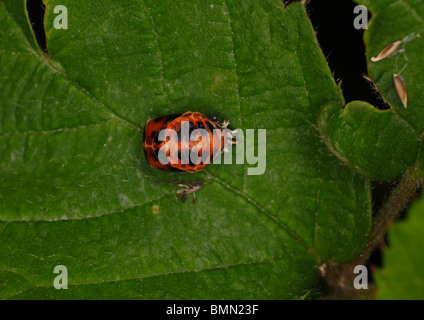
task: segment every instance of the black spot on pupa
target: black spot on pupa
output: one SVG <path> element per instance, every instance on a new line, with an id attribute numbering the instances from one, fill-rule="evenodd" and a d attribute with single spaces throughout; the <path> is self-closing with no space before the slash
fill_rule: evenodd
<path id="1" fill-rule="evenodd" d="M 213 133 L 213 130 L 216 129 L 212 123 L 211 122 L 207 122 L 207 125 L 211 132 Z"/>
<path id="2" fill-rule="evenodd" d="M 207 118 L 214 122 L 217 122 L 218 120 L 216 116 L 214 115 L 208 115 Z"/>
<path id="3" fill-rule="evenodd" d="M 192 133 L 195 129 L 194 124 L 191 122 L 189 122 L 189 139 L 188 139 L 189 141 Z"/>
<path id="4" fill-rule="evenodd" d="M 153 142 L 153 143 L 158 144 L 159 144 L 159 142 L 158 138 L 159 134 L 156 132 L 152 132 L 151 137 L 151 138 Z"/>
<path id="5" fill-rule="evenodd" d="M 207 118 L 213 122 L 219 125 L 220 126 L 222 126 L 222 124 L 220 120 L 214 115 L 208 115 Z"/>
<path id="6" fill-rule="evenodd" d="M 157 123 L 160 122 L 166 118 L 168 123 L 170 121 L 171 121 L 180 116 L 180 114 L 174 114 L 170 115 L 161 117 L 159 117 L 152 120 Z"/>
<path id="7" fill-rule="evenodd" d="M 189 131 L 190 135 L 192 132 L 195 128 L 194 129 L 194 124 L 191 122 L 189 122 Z"/>

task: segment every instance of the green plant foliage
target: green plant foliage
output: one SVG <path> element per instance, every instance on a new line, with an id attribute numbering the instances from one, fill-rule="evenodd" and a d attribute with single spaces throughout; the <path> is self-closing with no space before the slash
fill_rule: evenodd
<path id="1" fill-rule="evenodd" d="M 329 260 L 342 262 L 354 259 L 364 247 L 370 227 L 371 207 L 369 181 L 334 157 L 318 135 L 317 127 L 321 106 L 328 100 L 344 101 L 318 45 L 303 4 L 295 2 L 286 8 L 280 0 L 174 1 L 129 0 L 121 1 L 46 1 L 45 27 L 50 58 L 43 55 L 31 35 L 22 1 L 2 0 L 0 7 L 0 298 L 124 298 L 145 299 L 266 298 L 277 299 L 302 297 L 315 285 L 317 265 Z M 150 168 L 142 151 L 143 127 L 147 119 L 172 113 L 183 113 L 189 109 L 231 120 L 231 128 L 267 130 L 267 170 L 260 176 L 246 175 L 249 165 L 211 165 L 206 172 L 191 174 L 169 173 Z M 209 180 L 216 171 L 217 179 L 197 192 L 198 203 L 177 204 L 165 196 L 176 191 L 174 187 L 158 183 L 176 180 Z M 66 265 L 70 282 L 66 291 L 53 288 L 55 265 Z M 55 5 L 65 5 L 68 10 L 68 29 L 54 29 Z"/>
<path id="2" fill-rule="evenodd" d="M 389 230 L 389 246 L 384 252 L 383 268 L 377 271 L 375 275 L 377 286 L 377 299 L 417 299 L 421 300 L 424 299 L 424 254 L 422 248 L 424 241 L 424 235 L 422 231 L 424 227 L 424 199 L 422 198 L 413 205 L 407 215 L 406 220 L 395 223 Z"/>
<path id="3" fill-rule="evenodd" d="M 424 82 L 423 66 L 424 62 L 424 40 L 421 36 L 424 30 L 424 3 L 420 1 L 379 0 L 381 1 L 359 1 L 375 14 L 365 34 L 365 41 L 370 77 L 373 81 L 376 88 L 381 94 L 391 109 L 381 111 L 366 103 L 358 101 L 349 103 L 344 109 L 334 101 L 324 105 L 319 123 L 320 131 L 329 146 L 338 157 L 351 167 L 372 179 L 386 181 L 395 179 L 409 168 L 419 166 L 422 170 L 422 134 L 424 126 L 424 92 L 421 87 Z M 372 62 L 370 57 L 375 57 L 388 45 L 397 41 L 402 41 L 400 48 L 392 55 L 378 62 Z M 404 82 L 408 98 L 408 103 L 406 109 L 397 93 L 393 78 L 394 74 L 400 74 Z"/>

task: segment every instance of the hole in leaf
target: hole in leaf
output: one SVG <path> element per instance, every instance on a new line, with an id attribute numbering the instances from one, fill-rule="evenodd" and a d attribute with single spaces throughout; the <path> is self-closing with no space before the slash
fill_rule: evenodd
<path id="1" fill-rule="evenodd" d="M 45 6 L 42 0 L 27 0 L 26 7 L 31 26 L 38 44 L 42 51 L 47 55 L 48 55 L 44 25 Z"/>
<path id="2" fill-rule="evenodd" d="M 358 15 L 354 13 L 354 9 L 358 4 L 350 0 L 312 0 L 307 3 L 307 9 L 309 17 L 315 29 L 317 38 L 329 66 L 337 83 L 341 82 L 341 86 L 346 102 L 350 102 L 356 100 L 362 100 L 367 102 L 382 110 L 390 108 L 370 81 L 363 77 L 368 73 L 367 68 L 365 50 L 365 45 L 363 39 L 364 30 L 355 28 L 353 22 Z M 371 13 L 368 11 L 368 23 L 371 19 Z"/>

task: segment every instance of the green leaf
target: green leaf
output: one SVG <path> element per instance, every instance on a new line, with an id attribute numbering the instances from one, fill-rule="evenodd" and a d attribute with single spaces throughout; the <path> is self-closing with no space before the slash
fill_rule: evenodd
<path id="1" fill-rule="evenodd" d="M 2 0 L 0 8 L 0 197 L 0 298 L 180 298 L 235 298 L 276 299 L 301 297 L 314 286 L 317 266 L 326 261 L 350 261 L 360 253 L 367 239 L 371 216 L 370 185 L 368 180 L 347 167 L 331 154 L 318 135 L 317 120 L 322 105 L 329 100 L 343 100 L 321 53 L 303 4 L 295 3 L 286 8 L 278 0 L 208 1 L 103 1 L 101 6 L 91 1 L 47 1 L 45 22 L 49 59 L 34 47 L 25 29 L 22 2 Z M 233 129 L 267 129 L 266 172 L 259 176 L 247 175 L 249 164 L 213 165 L 204 172 L 192 175 L 165 172 L 150 168 L 142 152 L 142 131 L 146 119 L 173 113 L 184 113 L 187 109 L 231 120 Z M 175 188 L 159 183 L 177 180 L 209 180 L 216 171 L 217 179 L 197 192 L 197 203 L 176 204 L 165 195 L 174 195 Z M 56 290 L 53 286 L 55 265 L 65 265 L 68 270 L 68 290 Z M 55 6 L 61 4 L 68 8 L 68 29 L 54 29 Z"/>
<path id="2" fill-rule="evenodd" d="M 415 164 L 417 157 L 419 138 L 415 131 L 405 124 L 403 120 L 390 110 L 378 110 L 366 102 L 358 101 L 347 104 L 341 112 L 340 104 L 334 101 L 324 105 L 319 122 L 320 132 L 329 148 L 348 166 L 375 180 L 392 180 Z"/>
<path id="3" fill-rule="evenodd" d="M 418 166 L 423 170 L 422 147 L 422 134 L 424 126 L 424 92 L 421 87 L 424 82 L 424 62 L 422 53 L 424 49 L 424 40 L 421 36 L 424 30 L 424 3 L 418 1 L 398 0 L 382 1 L 357 1 L 366 5 L 373 13 L 373 18 L 369 25 L 369 29 L 365 31 L 365 40 L 369 73 L 375 87 L 390 107 L 390 110 L 378 110 L 366 103 L 359 101 L 351 102 L 342 109 L 343 105 L 337 105 L 336 101 L 324 104 L 319 123 L 320 132 L 330 149 L 343 161 L 348 165 L 371 179 L 386 181 L 395 179 L 409 168 Z M 406 109 L 397 93 L 394 81 L 394 74 L 400 74 L 406 87 L 408 102 Z M 393 54 L 377 62 L 372 62 L 370 57 L 376 57 L 388 45 L 397 41 L 402 41 L 400 48 Z"/>
<path id="4" fill-rule="evenodd" d="M 424 197 L 414 203 L 408 213 L 405 221 L 397 222 L 390 228 L 388 240 L 390 246 L 384 252 L 383 268 L 377 271 L 375 275 L 377 287 L 377 299 L 404 300 L 424 299 L 424 254 L 422 248 L 424 241 L 424 235 L 422 231 L 424 227 Z"/>

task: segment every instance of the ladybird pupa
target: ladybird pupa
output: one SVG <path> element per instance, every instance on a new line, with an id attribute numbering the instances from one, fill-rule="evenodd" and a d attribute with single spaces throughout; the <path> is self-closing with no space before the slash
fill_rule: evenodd
<path id="1" fill-rule="evenodd" d="M 214 159 L 217 154 L 223 152 L 227 145 L 223 131 L 229 125 L 228 121 L 221 123 L 215 116 L 208 117 L 198 112 L 187 111 L 185 114 L 175 114 L 147 120 L 144 131 L 143 147 L 148 162 L 151 167 L 169 171 L 183 171 L 193 173 L 201 170 Z M 169 161 L 166 163 L 162 163 L 159 158 L 159 151 L 165 145 L 165 141 L 159 141 L 159 133 L 165 129 L 170 129 L 176 132 L 175 137 L 170 137 L 167 143 L 173 147 L 178 158 L 176 162 Z M 186 123 L 189 136 L 195 130 L 203 130 L 206 134 L 205 136 L 187 143 L 183 143 L 181 137 L 183 129 L 182 123 Z M 184 155 L 189 155 L 194 150 L 198 150 L 198 158 L 192 161 L 191 156 L 188 158 L 188 162 L 183 161 Z M 165 153 L 166 160 L 171 160 L 171 154 Z"/>
<path id="2" fill-rule="evenodd" d="M 386 46 L 377 56 L 378 57 L 371 57 L 371 61 L 373 62 L 377 62 L 382 60 L 390 56 L 396 52 L 402 43 L 402 41 L 398 40 Z"/>

